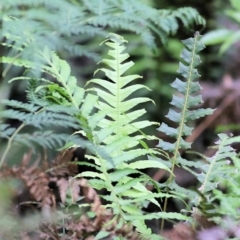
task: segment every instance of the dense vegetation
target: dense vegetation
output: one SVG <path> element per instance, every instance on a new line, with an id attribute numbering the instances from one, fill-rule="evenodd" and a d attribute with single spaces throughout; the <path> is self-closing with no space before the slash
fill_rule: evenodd
<path id="1" fill-rule="evenodd" d="M 192 37 L 182 41 L 178 77 L 168 87 L 168 95 L 173 92 L 170 109 L 163 122 L 153 121 L 149 116 L 158 103 L 148 92 L 152 90 L 137 72 L 128 50 L 144 43 L 156 51 L 158 42 L 166 44 L 171 34 L 176 34 L 180 23 L 187 29 L 193 28 L 194 23 L 204 27 L 205 21 L 194 8 L 187 7 L 171 10 L 159 10 L 141 1 L 85 1 L 29 1 L 8 0 L 2 8 L 3 12 L 2 51 L 3 75 L 0 120 L 0 136 L 1 140 L 0 165 L 1 215 L 0 238 L 24 239 L 82 239 L 173 239 L 164 231 L 169 222 L 187 221 L 183 226 L 195 237 L 202 240 L 199 229 L 227 225 L 231 220 L 233 227 L 239 220 L 239 159 L 232 145 L 240 142 L 240 138 L 229 133 L 219 133 L 211 156 L 191 150 L 189 138 L 196 128 L 199 119 L 214 114 L 215 110 L 204 107 L 197 68 L 201 62 L 199 54 L 205 47 L 197 30 Z M 99 69 L 77 66 L 85 72 L 81 76 L 87 78 L 94 75 L 90 80 L 80 81 L 71 72 L 77 72 L 75 64 L 69 64 L 74 56 L 84 56 L 82 63 L 85 67 L 87 59 L 99 60 Z M 177 169 L 182 169 L 196 181 L 193 187 L 187 188 L 180 185 L 177 180 Z M 18 88 L 25 88 L 23 100 L 9 99 L 14 82 Z M 151 172 L 152 168 L 166 178 L 157 178 Z M 141 53 L 136 59 L 135 66 L 141 66 Z M 49 149 L 59 152 L 54 159 Z M 174 203 L 178 207 L 175 211 L 170 205 Z M 99 46 L 98 38 L 104 42 Z M 145 53 L 152 50 L 144 48 Z M 233 1 L 235 8 L 239 6 Z M 150 210 L 150 206 L 154 206 L 154 210 Z M 205 41 L 210 39 L 205 36 Z M 79 149 L 81 154 L 77 156 Z"/>

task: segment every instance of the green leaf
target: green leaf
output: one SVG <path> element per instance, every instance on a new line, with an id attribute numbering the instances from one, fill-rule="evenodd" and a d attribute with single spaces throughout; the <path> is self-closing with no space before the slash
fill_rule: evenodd
<path id="1" fill-rule="evenodd" d="M 94 172 L 90 171 L 86 171 L 82 173 L 77 175 L 76 177 L 86 177 L 99 178 L 103 180 L 106 180 L 104 175 L 101 173 Z"/>
<path id="2" fill-rule="evenodd" d="M 110 235 L 110 232 L 107 232 L 102 230 L 102 231 L 99 232 L 94 238 L 97 240 L 107 237 Z"/>
<path id="3" fill-rule="evenodd" d="M 127 190 L 128 190 L 136 185 L 137 183 L 142 181 L 146 179 L 144 178 L 134 178 L 136 179 L 131 179 L 125 183 L 123 184 L 125 185 L 116 185 L 114 189 L 114 191 L 117 195 L 118 194 Z"/>
<path id="4" fill-rule="evenodd" d="M 239 13 L 240 11 L 240 2 L 237 0 L 230 0 L 231 4 L 235 9 L 236 7 L 236 11 L 237 9 Z"/>
<path id="5" fill-rule="evenodd" d="M 142 234 L 150 235 L 152 233 L 151 229 L 146 226 L 145 222 L 139 219 L 135 219 L 133 222 L 133 224 L 137 229 L 138 232 Z"/>
<path id="6" fill-rule="evenodd" d="M 122 210 L 128 213 L 133 214 L 140 214 L 141 212 L 141 211 L 138 206 L 128 205 L 123 205 L 122 208 Z"/>
<path id="7" fill-rule="evenodd" d="M 223 43 L 229 36 L 233 33 L 232 30 L 226 29 L 219 29 L 217 30 L 211 31 L 205 34 L 202 38 L 203 43 L 206 45 L 214 45 Z"/>
<path id="8" fill-rule="evenodd" d="M 97 179 L 92 179 L 88 180 L 88 183 L 94 188 L 98 190 L 105 189 L 103 188 L 108 189 L 108 187 L 105 180 Z"/>
<path id="9" fill-rule="evenodd" d="M 86 96 L 83 104 L 82 105 L 80 110 L 83 117 L 84 116 L 85 118 L 89 118 L 88 117 L 92 111 L 97 101 L 98 97 L 94 95 L 90 94 L 86 94 L 88 95 Z"/>
<path id="10" fill-rule="evenodd" d="M 225 41 L 222 45 L 220 49 L 220 53 L 222 54 L 223 53 L 228 49 L 229 49 L 231 45 L 232 45 L 240 40 L 240 32 L 239 30 L 234 32 L 225 40 Z"/>
<path id="11" fill-rule="evenodd" d="M 123 169 L 117 170 L 112 173 L 109 174 L 110 178 L 112 182 L 116 182 L 117 180 L 117 182 L 124 177 L 134 173 L 137 173 L 137 171 L 135 171 L 129 168 L 125 168 Z"/>
<path id="12" fill-rule="evenodd" d="M 140 161 L 136 161 L 132 163 L 128 164 L 128 167 L 134 169 L 139 169 L 154 168 L 158 168 L 166 170 L 170 172 L 171 172 L 169 168 L 165 165 L 160 162 L 152 160 L 138 160 Z"/>
<path id="13" fill-rule="evenodd" d="M 166 219 L 186 220 L 187 220 L 190 218 L 180 213 L 166 212 L 159 212 L 157 213 L 152 213 L 144 215 L 129 215 L 125 216 L 126 220 L 130 221 L 134 221 L 136 219 L 140 220 L 144 220 L 159 219 L 159 218 Z"/>

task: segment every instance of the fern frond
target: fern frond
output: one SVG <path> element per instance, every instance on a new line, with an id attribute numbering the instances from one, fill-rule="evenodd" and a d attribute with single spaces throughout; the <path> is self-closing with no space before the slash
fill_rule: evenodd
<path id="1" fill-rule="evenodd" d="M 69 138 L 69 136 L 68 134 L 60 133 L 56 133 L 52 131 L 43 131 L 41 132 L 37 131 L 33 131 L 35 132 L 30 134 L 26 133 L 21 133 L 17 134 L 14 140 L 14 144 L 23 145 L 24 145 L 34 150 L 36 146 L 40 146 L 46 149 L 54 149 L 62 147 L 66 143 Z"/>
<path id="2" fill-rule="evenodd" d="M 76 130 L 83 129 L 88 139 L 92 140 L 92 126 L 97 123 L 93 123 L 100 120 L 93 114 L 90 124 L 89 121 L 90 115 L 93 110 L 98 97 L 89 93 L 85 95 L 85 90 L 77 86 L 77 81 L 75 77 L 71 76 L 70 67 L 64 60 L 62 60 L 54 53 L 45 48 L 43 51 L 38 52 L 37 57 L 37 61 L 42 64 L 40 66 L 40 71 L 45 72 L 56 80 L 58 84 L 52 82 L 44 78 L 37 78 L 33 79 L 28 77 L 18 77 L 11 80 L 12 81 L 20 79 L 29 81 L 28 97 L 32 104 L 24 104 L 16 102 L 5 101 L 5 104 L 11 106 L 16 109 L 4 110 L 1 114 L 1 118 L 8 118 L 17 119 L 23 122 L 24 126 L 31 125 L 40 128 L 48 126 L 61 126 L 76 129 Z M 24 109 L 31 112 L 21 111 L 17 109 Z M 39 82 L 43 82 L 43 85 L 39 85 Z M 101 119 L 106 115 L 102 115 Z"/>
<path id="3" fill-rule="evenodd" d="M 129 56 L 127 53 L 123 53 L 125 46 L 123 45 L 126 41 L 118 35 L 111 34 L 104 44 L 112 48 L 108 53 L 113 59 L 105 59 L 100 61 L 112 69 L 103 68 L 99 69 L 100 71 L 104 72 L 111 81 L 112 82 L 100 79 L 96 79 L 90 80 L 87 84 L 93 83 L 100 87 L 94 87 L 90 89 L 96 92 L 101 99 L 96 106 L 100 112 L 107 112 L 108 119 L 103 119 L 97 124 L 100 129 L 96 134 L 96 138 L 101 142 L 107 145 L 106 150 L 110 153 L 120 157 L 124 150 L 131 148 L 138 145 L 142 139 L 153 139 L 153 137 L 139 134 L 140 130 L 155 123 L 147 121 L 135 121 L 146 112 L 144 109 L 132 111 L 130 110 L 141 103 L 152 100 L 148 98 L 137 98 L 129 99 L 129 96 L 134 92 L 142 88 L 146 88 L 144 85 L 138 84 L 127 86 L 139 77 L 138 75 L 124 76 L 123 75 L 133 64 L 133 62 L 126 62 Z M 137 135 L 132 136 L 133 132 Z"/>
<path id="4" fill-rule="evenodd" d="M 196 67 L 201 63 L 199 56 L 197 55 L 204 47 L 200 40 L 199 42 L 200 36 L 197 32 L 195 37 L 182 41 L 185 47 L 181 54 L 181 59 L 183 60 L 183 64 L 180 61 L 178 73 L 186 80 L 184 81 L 178 78 L 170 85 L 174 88 L 179 92 L 179 94 L 175 94 L 170 104 L 177 109 L 170 109 L 169 113 L 165 116 L 170 120 L 180 125 L 176 128 L 170 127 L 167 124 L 163 123 L 158 130 L 177 140 L 173 143 L 168 142 L 161 140 L 159 142 L 158 147 L 173 153 L 172 162 L 172 171 L 174 168 L 175 164 L 185 165 L 183 161 L 182 162 L 179 153 L 179 149 L 187 149 L 191 147 L 191 143 L 185 141 L 183 137 L 190 135 L 193 128 L 188 126 L 187 122 L 203 117 L 212 113 L 214 111 L 211 109 L 202 109 L 192 110 L 192 108 L 196 107 L 202 102 L 201 95 L 197 94 L 197 93 L 201 88 L 199 84 L 196 80 L 200 76 L 198 73 Z"/>
<path id="5" fill-rule="evenodd" d="M 201 172 L 200 174 L 195 174 L 201 184 L 199 190 L 204 196 L 208 196 L 208 203 L 211 203 L 212 199 L 211 194 L 213 190 L 217 188 L 219 183 L 223 183 L 226 180 L 233 183 L 235 181 L 231 177 L 235 171 L 234 167 L 233 169 L 229 168 L 228 166 L 231 162 L 231 158 L 232 159 L 236 157 L 236 153 L 234 149 L 230 145 L 229 141 L 230 137 L 226 134 L 218 134 L 219 139 L 216 143 L 216 147 L 218 148 L 217 152 L 211 157 L 205 158 L 205 164 L 202 164 L 200 168 Z M 198 207 L 202 199 L 200 195 L 193 203 Z"/>
<path id="6" fill-rule="evenodd" d="M 32 6 L 38 6 L 43 5 L 47 7 L 52 7 L 52 8 L 56 7 L 56 3 L 54 2 L 50 2 L 46 0 L 38 0 L 37 2 L 34 0 L 22 0 L 24 1 L 18 0 L 8 0 L 8 1 L 5 6 L 7 8 L 5 9 L 11 8 L 17 6 L 25 5 L 29 7 Z M 58 2 L 59 4 L 58 8 L 64 8 L 69 6 L 67 2 L 63 0 L 59 0 Z"/>
<path id="7" fill-rule="evenodd" d="M 160 153 L 155 149 L 149 149 L 144 141 L 156 139 L 155 137 L 144 134 L 143 129 L 156 123 L 148 121 L 139 121 L 138 119 L 144 115 L 146 111 L 142 109 L 135 110 L 141 103 L 153 100 L 146 98 L 132 98 L 131 94 L 138 90 L 146 87 L 140 84 L 133 84 L 133 81 L 141 76 L 135 75 L 125 75 L 125 72 L 134 64 L 127 61 L 129 55 L 123 52 L 125 49 L 124 43 L 127 43 L 121 36 L 114 34 L 110 34 L 104 43 L 112 49 L 107 53 L 111 58 L 100 61 L 108 67 L 101 68 L 95 72 L 102 71 L 108 77 L 109 81 L 101 79 L 93 79 L 86 83 L 95 85 L 87 90 L 96 92 L 99 98 L 95 106 L 98 110 L 94 116 L 98 121 L 92 124 L 94 130 L 93 139 L 96 139 L 94 144 L 101 144 L 105 151 L 112 159 L 114 168 L 103 158 L 97 155 L 93 158 L 101 170 L 101 174 L 93 172 L 81 173 L 96 178 L 89 181 L 94 188 L 100 189 L 105 188 L 111 193 L 102 197 L 110 203 L 105 207 L 111 207 L 115 215 L 122 219 L 130 221 L 132 214 L 136 217 L 133 223 L 135 227 L 144 226 L 145 219 L 151 219 L 157 217 L 164 217 L 164 213 L 160 212 L 159 215 L 145 215 L 141 205 L 144 199 L 155 204 L 160 207 L 155 197 L 169 197 L 174 195 L 161 193 L 157 183 L 156 183 L 146 175 L 139 171 L 139 169 L 154 168 L 161 168 L 169 171 L 168 167 L 155 159 L 149 161 L 146 156 Z M 154 184 L 158 190 L 158 194 L 156 196 L 145 187 L 148 182 Z M 137 230 L 143 235 L 150 234 L 152 237 L 150 229 L 145 227 Z M 169 214 L 168 218 L 187 218 L 182 215 Z M 138 177 L 134 178 L 130 174 L 138 174 Z M 110 169 L 113 171 L 110 174 L 106 171 Z M 116 186 L 111 185 L 113 182 L 117 182 Z M 136 219 L 139 215 L 143 216 L 137 220 Z M 92 122 L 91 116 L 88 123 Z"/>
<path id="8" fill-rule="evenodd" d="M 199 16 L 198 12 L 194 9 L 190 7 L 182 7 L 184 8 L 180 8 L 173 12 L 172 13 L 173 16 L 179 19 L 183 23 L 185 27 L 189 27 L 190 26 L 195 22 L 196 24 L 203 25 L 203 27 L 206 23 L 205 20 L 201 17 Z M 176 28 L 175 31 L 177 30 Z"/>
<path id="9" fill-rule="evenodd" d="M 0 117 L 6 119 L 15 119 L 20 121 L 24 123 L 26 127 L 28 125 L 34 126 L 38 128 L 42 128 L 48 126 L 61 126 L 61 127 L 78 129 L 79 128 L 79 124 L 75 118 L 71 116 L 65 115 L 62 112 L 61 114 L 50 112 L 45 111 L 37 113 L 32 113 L 22 112 L 17 110 L 11 109 L 7 109 L 9 110 L 5 110 L 0 113 Z"/>
<path id="10" fill-rule="evenodd" d="M 197 81 L 199 75 L 196 68 L 201 62 L 198 53 L 205 47 L 200 40 L 200 34 L 197 32 L 194 37 L 183 41 L 184 48 L 180 56 L 182 60 L 180 63 L 178 72 L 184 80 L 178 78 L 170 85 L 179 92 L 174 94 L 171 104 L 175 109 L 170 109 L 166 117 L 173 122 L 177 124 L 178 127 L 171 127 L 164 123 L 158 128 L 159 131 L 164 133 L 172 138 L 175 142 L 168 142 L 161 139 L 157 146 L 162 149 L 171 153 L 170 161 L 171 169 L 170 177 L 167 182 L 169 192 L 170 189 L 178 191 L 179 187 L 174 180 L 173 172 L 176 165 L 178 165 L 184 168 L 188 168 L 189 165 L 187 160 L 182 158 L 180 154 L 180 150 L 184 150 L 191 147 L 191 143 L 185 141 L 183 137 L 189 136 L 193 128 L 188 126 L 188 122 L 213 113 L 212 109 L 201 109 L 194 110 L 202 101 L 201 95 L 197 94 L 201 88 Z M 166 209 L 168 200 L 165 198 L 164 207 L 164 212 Z M 164 226 L 164 220 L 162 220 L 161 229 L 162 230 Z M 162 160 L 160 159 L 164 165 L 166 163 L 166 159 Z"/>
<path id="11" fill-rule="evenodd" d="M 35 67 L 32 62 L 25 59 L 18 58 L 12 57 L 7 57 L 3 56 L 1 59 L 1 62 L 4 63 L 13 65 L 18 67 L 33 68 Z"/>
<path id="12" fill-rule="evenodd" d="M 39 110 L 39 106 L 35 105 L 31 103 L 25 103 L 14 100 L 10 100 L 4 99 L 1 101 L 1 105 L 2 104 L 9 107 L 15 108 L 20 110 L 24 110 L 25 111 L 34 113 L 38 111 Z"/>
<path id="13" fill-rule="evenodd" d="M 77 86 L 77 81 L 75 77 L 71 76 L 70 75 L 70 68 L 68 64 L 63 60 L 59 59 L 59 57 L 54 53 L 45 48 L 44 52 L 40 52 L 41 58 L 41 59 L 45 61 L 42 66 L 42 70 L 47 73 L 56 78 L 57 81 L 61 84 L 62 84 L 64 90 L 61 92 L 63 93 L 65 89 L 66 94 L 69 98 L 71 103 L 77 108 L 78 108 L 83 99 L 84 91 L 83 89 Z M 57 86 L 56 84 L 54 89 L 53 86 L 55 85 L 52 85 L 48 86 L 53 88 L 51 91 L 52 91 L 56 90 Z M 61 88 L 58 88 L 58 92 L 59 90 Z"/>

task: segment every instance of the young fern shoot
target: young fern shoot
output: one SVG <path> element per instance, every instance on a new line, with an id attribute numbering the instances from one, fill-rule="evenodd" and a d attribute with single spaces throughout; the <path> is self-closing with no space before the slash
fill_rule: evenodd
<path id="1" fill-rule="evenodd" d="M 179 93 L 175 93 L 170 104 L 175 108 L 170 110 L 166 117 L 179 126 L 176 128 L 171 127 L 164 123 L 158 128 L 158 131 L 162 132 L 174 139 L 174 144 L 163 140 L 159 141 L 158 147 L 166 151 L 170 152 L 170 162 L 168 165 L 171 169 L 170 177 L 167 182 L 168 189 L 167 192 L 171 189 L 176 191 L 179 187 L 174 180 L 174 169 L 177 164 L 184 168 L 192 164 L 180 156 L 180 150 L 184 150 L 191 147 L 191 143 L 185 141 L 183 137 L 189 136 L 193 128 L 188 126 L 187 122 L 203 117 L 212 113 L 213 109 L 202 109 L 192 110 L 192 108 L 197 107 L 202 101 L 201 95 L 197 93 L 201 88 L 196 79 L 200 76 L 196 68 L 201 62 L 198 54 L 204 47 L 203 43 L 200 40 L 200 34 L 197 32 L 194 37 L 182 41 L 185 47 L 180 56 L 182 60 L 179 64 L 179 68 L 178 73 L 182 76 L 183 80 L 178 78 L 170 85 Z M 163 210 L 166 211 L 167 205 L 167 199 L 166 197 Z M 164 221 L 162 221 L 162 230 L 164 225 Z M 165 159 L 160 162 L 166 163 Z"/>

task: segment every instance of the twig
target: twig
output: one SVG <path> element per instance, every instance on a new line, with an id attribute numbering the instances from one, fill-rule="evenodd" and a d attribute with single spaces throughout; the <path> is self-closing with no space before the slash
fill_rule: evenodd
<path id="1" fill-rule="evenodd" d="M 25 123 L 22 123 L 16 130 L 9 139 L 7 145 L 7 146 L 2 156 L 0 163 L 0 168 L 1 168 L 3 163 L 4 163 L 6 157 L 11 147 L 13 141 L 15 137 L 19 132 L 25 125 Z"/>
<path id="2" fill-rule="evenodd" d="M 187 137 L 185 141 L 190 142 L 194 142 L 199 135 L 215 120 L 219 117 L 234 100 L 238 97 L 239 97 L 239 94 L 235 94 L 229 96 L 222 101 L 219 107 L 215 110 L 213 114 L 206 117 L 206 119 L 193 130 L 193 134 Z"/>

